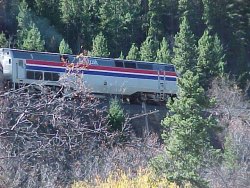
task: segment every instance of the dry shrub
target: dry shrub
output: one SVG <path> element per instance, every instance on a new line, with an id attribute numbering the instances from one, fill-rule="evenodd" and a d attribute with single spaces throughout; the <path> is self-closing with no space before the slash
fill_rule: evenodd
<path id="1" fill-rule="evenodd" d="M 224 128 L 223 134 L 221 134 L 221 139 L 223 151 L 222 159 L 218 161 L 217 165 L 210 169 L 206 175 L 210 183 L 210 187 L 249 187 L 250 183 L 250 113 L 249 102 L 246 97 L 244 93 L 236 84 L 236 83 L 227 79 L 221 80 L 215 80 L 212 88 L 210 92 L 211 96 L 216 98 L 217 103 L 216 107 L 213 109 L 213 113 L 218 116 L 219 120 L 219 124 Z"/>
<path id="2" fill-rule="evenodd" d="M 60 91 L 55 91 L 41 85 L 27 86 L 14 90 L 7 91 L 0 96 L 0 187 L 67 187 L 74 181 L 89 180 L 97 176 L 104 178 L 114 170 L 118 168 L 127 171 L 130 169 L 137 169 L 139 166 L 146 167 L 150 159 L 162 151 L 161 146 L 157 143 L 158 136 L 152 135 L 143 139 L 136 138 L 131 132 L 129 128 L 125 127 L 120 131 L 109 132 L 106 107 L 102 102 L 90 95 L 83 85 L 77 86 L 77 90 L 69 91 L 68 96 L 62 95 Z M 120 142 L 119 136 L 126 137 L 125 141 Z M 130 125 L 126 121 L 125 125 Z M 76 82 L 80 84 L 83 82 Z"/>

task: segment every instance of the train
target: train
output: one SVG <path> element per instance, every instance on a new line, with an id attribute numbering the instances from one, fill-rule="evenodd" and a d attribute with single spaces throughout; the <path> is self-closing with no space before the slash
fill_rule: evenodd
<path id="1" fill-rule="evenodd" d="M 101 95 L 115 95 L 127 97 L 131 100 L 137 99 L 154 100 L 167 100 L 167 98 L 176 96 L 178 88 L 177 83 L 178 76 L 174 65 L 170 64 L 130 60 L 126 60 L 115 58 L 107 58 L 78 55 L 63 54 L 46 52 L 29 51 L 25 50 L 6 48 L 0 48 L 0 81 L 10 85 L 15 88 L 21 85 L 36 84 L 42 84 L 53 87 L 60 87 L 61 84 L 60 79 L 69 73 L 69 67 L 78 67 L 78 73 L 80 69 L 80 74 L 83 74 L 82 81 L 91 93 Z"/>

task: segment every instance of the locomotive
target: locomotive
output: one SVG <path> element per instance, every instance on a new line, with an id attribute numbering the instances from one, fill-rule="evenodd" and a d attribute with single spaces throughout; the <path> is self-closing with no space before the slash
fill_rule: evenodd
<path id="1" fill-rule="evenodd" d="M 0 67 L 2 70 L 0 77 L 1 81 L 11 83 L 13 87 L 20 85 L 35 84 L 43 84 L 47 86 L 52 86 L 56 87 L 61 85 L 60 78 L 64 76 L 68 73 L 68 65 L 77 65 L 84 64 L 84 66 L 78 66 L 80 71 L 84 76 L 82 80 L 87 88 L 94 94 L 107 95 L 118 95 L 128 97 L 131 99 L 138 98 L 144 98 L 148 100 L 165 100 L 169 97 L 174 97 L 177 93 L 177 79 L 178 77 L 174 65 L 170 64 L 163 64 L 151 62 L 118 59 L 114 58 L 106 58 L 86 56 L 80 56 L 65 54 L 31 51 L 6 48 L 0 48 Z"/>

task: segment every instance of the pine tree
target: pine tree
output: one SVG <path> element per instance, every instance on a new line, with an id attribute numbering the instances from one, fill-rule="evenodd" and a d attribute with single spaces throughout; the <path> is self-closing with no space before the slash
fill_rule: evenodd
<path id="1" fill-rule="evenodd" d="M 230 37 L 228 41 L 230 49 L 228 51 L 228 55 L 227 55 L 229 63 L 231 67 L 231 72 L 236 74 L 240 76 L 239 81 L 240 81 L 242 85 L 246 85 L 246 81 L 250 79 L 249 72 L 249 57 L 248 53 L 250 49 L 250 33 L 249 35 L 250 26 L 249 22 L 250 18 L 250 1 L 242 1 L 228 0 L 226 7 L 226 16 L 227 14 L 226 20 L 228 24 L 227 26 L 229 29 L 229 37 Z"/>
<path id="2" fill-rule="evenodd" d="M 79 51 L 80 49 L 81 44 L 84 40 L 85 45 L 91 45 L 91 38 L 90 34 L 91 30 L 94 30 L 95 28 L 92 24 L 90 16 L 90 7 L 91 1 L 87 0 L 60 0 L 59 7 L 61 8 L 59 8 L 61 12 L 61 21 L 64 25 L 65 30 L 66 29 L 67 36 L 66 40 L 71 44 L 75 44 L 74 49 L 72 50 Z"/>
<path id="3" fill-rule="evenodd" d="M 163 2 L 160 0 L 149 0 L 148 3 L 149 11 L 148 9 L 149 27 L 148 32 L 148 36 L 150 36 L 155 40 L 156 40 L 163 35 L 163 27 L 164 29 L 162 22 L 161 23 L 161 18 L 163 14 L 163 8 L 162 10 Z"/>
<path id="4" fill-rule="evenodd" d="M 168 101 L 167 106 L 169 109 L 169 113 L 164 120 L 163 125 L 166 130 L 162 136 L 165 142 L 166 150 L 169 160 L 168 169 L 165 169 L 167 175 L 169 179 L 181 185 L 188 181 L 193 185 L 199 187 L 206 187 L 205 181 L 201 178 L 199 173 L 202 168 L 209 164 L 209 160 L 204 157 L 208 154 L 214 154 L 215 151 L 210 144 L 208 131 L 217 125 L 213 118 L 209 117 L 204 117 L 203 109 L 210 106 L 213 103 L 206 97 L 204 89 L 199 84 L 199 76 L 187 70 L 178 81 L 179 89 L 178 98 L 173 101 Z"/>
<path id="5" fill-rule="evenodd" d="M 112 49 L 114 56 L 118 56 L 121 50 L 126 49 L 126 51 L 129 49 L 131 41 L 138 40 L 138 36 L 141 37 L 142 31 L 141 25 L 142 20 L 138 19 L 141 15 L 141 0 L 107 0 L 105 1 L 99 1 L 101 2 L 98 8 L 99 9 L 98 13 L 99 13 L 100 28 L 104 33 L 109 44 L 110 49 Z M 123 49 L 120 49 L 122 45 Z M 137 36 L 134 35 L 137 34 Z"/>
<path id="6" fill-rule="evenodd" d="M 174 55 L 174 57 L 172 61 L 173 64 L 176 65 L 177 69 L 181 74 L 187 71 L 188 70 L 193 70 L 196 65 L 197 58 L 196 42 L 194 36 L 195 35 L 191 32 L 188 20 L 184 17 L 180 25 L 180 30 L 175 36 L 175 44 L 173 49 Z"/>
<path id="7" fill-rule="evenodd" d="M 157 53 L 156 62 L 165 63 L 171 63 L 171 57 L 168 45 L 168 43 L 165 37 L 162 40 L 161 44 L 160 42 L 160 47 L 157 51 Z"/>
<path id="8" fill-rule="evenodd" d="M 136 43 L 133 43 L 130 49 L 126 58 L 128 60 L 140 60 L 140 56 L 138 47 L 134 44 Z"/>
<path id="9" fill-rule="evenodd" d="M 4 33 L 2 33 L 4 32 L 0 33 L 0 48 L 8 47 L 8 42 L 6 38 Z"/>
<path id="10" fill-rule="evenodd" d="M 217 34 L 215 34 L 213 38 L 213 47 L 214 45 L 213 52 L 214 52 L 215 60 L 218 70 L 217 74 L 220 76 L 223 76 L 225 72 L 224 66 L 225 68 L 225 55 L 223 46 Z"/>
<path id="11" fill-rule="evenodd" d="M 34 22 L 30 28 L 31 29 L 27 31 L 27 37 L 23 39 L 23 41 L 22 48 L 28 50 L 40 51 L 44 51 L 44 47 L 45 43 L 44 40 L 42 40 L 40 33 L 38 29 L 35 25 Z"/>
<path id="12" fill-rule="evenodd" d="M 17 36 L 17 44 L 19 48 L 23 48 L 23 45 L 24 41 L 27 37 L 28 30 L 31 24 L 32 23 L 33 23 L 32 15 L 29 8 L 28 9 L 28 5 L 25 0 L 21 1 L 23 2 L 20 2 L 19 7 L 18 5 L 19 12 L 17 16 L 18 25 Z"/>
<path id="13" fill-rule="evenodd" d="M 72 51 L 69 46 L 65 41 L 64 39 L 60 42 L 59 51 L 61 54 L 72 54 Z"/>
<path id="14" fill-rule="evenodd" d="M 40 14 L 41 12 L 35 8 L 43 9 L 43 12 L 46 5 L 44 4 L 49 4 L 53 2 L 49 1 L 44 1 L 36 0 L 36 1 L 35 5 L 29 1 L 27 0 L 26 1 L 22 1 L 19 6 L 19 12 L 17 17 L 18 23 L 18 47 L 22 49 L 23 39 L 27 37 L 27 33 L 30 28 L 30 24 L 31 26 L 34 22 L 44 40 L 46 45 L 46 50 L 53 52 L 58 52 L 58 47 L 62 39 L 62 35 L 58 32 L 54 25 L 52 26 L 50 21 L 47 17 L 51 18 L 49 17 L 55 13 L 50 14 L 45 17 L 40 17 L 34 14 L 34 10 L 38 12 Z M 47 7 L 46 12 L 47 11 L 52 11 Z M 44 7 L 39 7 L 43 4 Z M 54 19 L 59 19 L 57 18 L 52 18 Z M 57 9 L 59 8 L 55 8 L 53 9 Z M 28 3 L 25 2 L 27 1 Z M 58 24 L 58 20 L 57 21 Z"/>
<path id="15" fill-rule="evenodd" d="M 110 51 L 109 53 L 106 39 L 102 33 L 100 33 L 94 38 L 93 43 L 93 49 L 91 53 L 92 56 L 107 57 L 110 55 Z"/>
<path id="16" fill-rule="evenodd" d="M 157 47 L 158 45 L 156 41 L 152 39 L 152 37 L 148 36 L 150 37 L 147 37 L 145 41 L 142 44 L 140 50 L 140 54 L 141 58 L 139 58 L 143 61 L 150 61 L 150 62 L 154 61 L 156 57 L 156 53 Z"/>
<path id="17" fill-rule="evenodd" d="M 184 18 L 185 17 L 189 22 L 192 33 L 193 32 L 197 35 L 199 35 L 203 28 L 202 15 L 203 11 L 202 13 L 203 8 L 202 3 L 200 0 L 178 0 L 178 1 L 179 21 L 182 22 Z"/>
<path id="18" fill-rule="evenodd" d="M 125 58 L 122 51 L 121 52 L 119 58 L 120 59 L 125 59 Z"/>
<path id="19" fill-rule="evenodd" d="M 120 131 L 122 130 L 122 126 L 125 120 L 125 116 L 122 108 L 118 101 L 118 100 L 115 99 L 111 101 L 108 113 L 108 117 L 109 123 L 111 127 L 112 132 L 113 131 L 120 130 Z"/>
<path id="20" fill-rule="evenodd" d="M 214 0 L 202 0 L 204 8 L 203 17 L 202 17 L 204 21 L 207 26 L 208 29 L 211 30 L 213 29 L 213 24 L 214 26 L 213 20 L 214 22 L 214 18 L 215 14 L 214 16 L 215 11 L 214 13 L 215 5 Z"/>
<path id="21" fill-rule="evenodd" d="M 28 9 L 28 5 L 26 1 L 24 0 L 22 1 L 21 1 L 18 7 L 19 8 L 19 12 L 17 16 L 18 26 L 21 29 L 27 28 L 29 26 L 32 21 L 33 23 L 33 18 L 31 12 L 29 7 Z"/>
<path id="22" fill-rule="evenodd" d="M 205 30 L 203 35 L 198 42 L 198 54 L 197 71 L 200 76 L 200 83 L 205 89 L 209 86 L 211 82 L 213 77 L 218 76 L 223 74 L 224 60 L 223 48 L 217 35 L 216 36 L 212 36 L 210 35 L 208 30 Z"/>

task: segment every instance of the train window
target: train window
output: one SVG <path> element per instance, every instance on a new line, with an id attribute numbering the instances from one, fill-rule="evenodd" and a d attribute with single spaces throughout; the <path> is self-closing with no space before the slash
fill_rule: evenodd
<path id="1" fill-rule="evenodd" d="M 59 74 L 57 73 L 48 72 L 44 72 L 44 80 L 51 81 L 58 81 L 59 79 Z"/>
<path id="2" fill-rule="evenodd" d="M 48 80 L 46 81 L 52 80 L 52 76 L 51 72 L 44 72 L 44 80 Z"/>
<path id="3" fill-rule="evenodd" d="M 57 73 L 52 73 L 52 81 L 58 81 L 59 79 L 59 74 Z"/>
<path id="4" fill-rule="evenodd" d="M 174 72 L 175 70 L 173 65 L 168 65 L 166 66 L 165 67 L 165 71 L 167 71 Z"/>
<path id="5" fill-rule="evenodd" d="M 42 72 L 34 72 L 35 74 L 35 78 L 33 79 L 38 80 L 42 80 L 43 79 L 43 75 Z"/>
<path id="6" fill-rule="evenodd" d="M 125 61 L 124 64 L 125 68 L 132 68 L 136 69 L 136 63 L 131 61 Z"/>
<path id="7" fill-rule="evenodd" d="M 149 63 L 137 63 L 137 68 L 140 69 L 153 70 L 153 65 Z"/>
<path id="8" fill-rule="evenodd" d="M 115 66 L 118 67 L 125 67 L 123 65 L 123 61 L 121 60 L 115 60 Z"/>
<path id="9" fill-rule="evenodd" d="M 9 59 L 9 64 L 11 64 L 11 59 Z"/>
<path id="10" fill-rule="evenodd" d="M 35 75 L 34 77 L 34 72 L 32 71 L 27 71 L 26 75 L 27 79 L 34 79 Z"/>
<path id="11" fill-rule="evenodd" d="M 115 61 L 111 59 L 107 59 L 95 58 L 89 58 L 90 64 L 105 66 L 114 67 L 115 65 Z"/>

